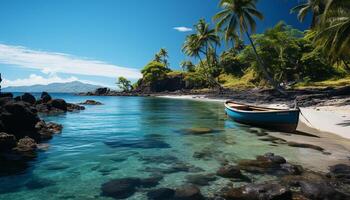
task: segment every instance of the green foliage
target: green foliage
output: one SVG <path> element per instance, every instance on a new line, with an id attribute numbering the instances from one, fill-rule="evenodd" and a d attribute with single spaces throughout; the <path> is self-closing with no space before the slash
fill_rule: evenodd
<path id="1" fill-rule="evenodd" d="M 124 91 L 129 91 L 133 88 L 131 84 L 131 81 L 128 80 L 124 77 L 119 77 L 117 83 L 118 87 Z"/>
<path id="2" fill-rule="evenodd" d="M 182 61 L 180 64 L 180 65 L 184 71 L 190 72 L 194 72 L 195 71 L 195 67 L 197 67 L 190 61 Z"/>
<path id="3" fill-rule="evenodd" d="M 167 73 L 171 71 L 169 68 L 168 68 L 162 63 L 154 61 L 152 61 L 144 67 L 141 71 L 144 81 L 152 83 L 153 82 L 164 79 L 166 77 Z"/>
<path id="4" fill-rule="evenodd" d="M 186 82 L 186 87 L 191 88 L 205 88 L 209 87 L 209 85 L 207 79 L 201 72 L 197 71 L 195 72 L 190 72 L 186 73 L 184 79 Z"/>

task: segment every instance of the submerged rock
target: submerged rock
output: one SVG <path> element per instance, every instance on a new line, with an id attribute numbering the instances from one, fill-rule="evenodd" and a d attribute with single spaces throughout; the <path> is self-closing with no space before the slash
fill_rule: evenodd
<path id="1" fill-rule="evenodd" d="M 328 174 L 326 175 L 332 178 L 347 184 L 350 184 L 350 167 L 349 165 L 341 164 L 336 164 L 338 165 L 331 166 Z"/>
<path id="2" fill-rule="evenodd" d="M 187 175 L 186 178 L 187 182 L 195 185 L 204 186 L 209 185 L 209 183 L 216 180 L 217 179 L 215 175 L 213 174 L 197 174 L 193 175 Z"/>
<path id="3" fill-rule="evenodd" d="M 249 184 L 245 186 L 239 188 L 235 188 L 227 189 L 229 190 L 223 192 L 223 197 L 228 200 L 282 200 L 292 200 L 292 193 L 289 188 L 286 187 L 276 182 L 264 182 L 266 183 L 256 184 Z"/>
<path id="4" fill-rule="evenodd" d="M 161 188 L 153 190 L 152 190 L 147 193 L 147 196 L 149 200 L 168 200 L 173 199 L 175 192 L 175 190 L 168 188 Z"/>
<path id="5" fill-rule="evenodd" d="M 144 164 L 152 164 L 156 163 L 160 164 L 161 163 L 168 164 L 172 164 L 177 162 L 180 160 L 177 157 L 169 155 L 166 155 L 162 156 L 142 156 L 141 155 L 140 160 L 142 160 Z"/>
<path id="6" fill-rule="evenodd" d="M 129 177 L 131 178 L 126 178 L 116 179 L 109 181 L 101 185 L 102 195 L 105 196 L 112 197 L 116 199 L 124 199 L 129 197 L 133 195 L 136 191 L 138 187 L 142 187 L 147 188 L 158 186 L 159 182 L 163 177 L 155 176 L 157 177 L 144 178 L 144 179 Z"/>
<path id="7" fill-rule="evenodd" d="M 178 131 L 178 132 L 186 134 L 199 135 L 213 133 L 218 132 L 218 130 L 215 130 L 211 128 L 200 127 L 198 128 L 194 128 L 182 129 Z"/>
<path id="8" fill-rule="evenodd" d="M 175 192 L 174 199 L 177 200 L 200 200 L 204 199 L 204 198 L 201 193 L 199 188 L 193 185 L 185 185 L 176 189 Z"/>
<path id="9" fill-rule="evenodd" d="M 225 165 L 218 169 L 217 173 L 215 173 L 219 176 L 226 178 L 240 178 L 238 179 L 246 178 L 241 172 L 239 168 L 240 167 L 229 165 Z"/>
<path id="10" fill-rule="evenodd" d="M 291 142 L 287 142 L 288 146 L 303 148 L 308 148 L 323 152 L 324 150 L 323 148 L 315 145 L 303 143 Z"/>
<path id="11" fill-rule="evenodd" d="M 130 148 L 141 148 L 145 149 L 158 148 L 170 148 L 170 145 L 167 143 L 163 141 L 157 139 L 153 139 L 145 138 L 147 139 L 140 138 L 136 138 L 134 139 L 121 139 L 114 141 L 109 141 L 103 142 L 107 145 L 113 148 L 129 147 Z"/>
<path id="12" fill-rule="evenodd" d="M 103 184 L 102 184 L 101 188 L 102 192 L 102 195 L 105 196 L 111 197 L 117 199 L 124 199 L 129 197 L 133 195 L 136 191 L 136 186 L 137 188 L 140 184 L 140 179 L 136 178 L 125 178 L 121 179 L 117 179 L 109 181 Z"/>
<path id="13" fill-rule="evenodd" d="M 301 174 L 300 173 L 302 172 L 302 167 L 294 165 L 291 164 L 286 162 L 286 160 L 282 157 L 271 153 L 264 154 L 266 155 L 256 157 L 256 160 L 240 160 L 238 163 L 238 167 L 242 170 L 253 173 L 263 173 L 275 175 Z"/>
<path id="14" fill-rule="evenodd" d="M 102 103 L 94 100 L 87 100 L 84 102 L 78 104 L 85 105 L 102 105 Z"/>

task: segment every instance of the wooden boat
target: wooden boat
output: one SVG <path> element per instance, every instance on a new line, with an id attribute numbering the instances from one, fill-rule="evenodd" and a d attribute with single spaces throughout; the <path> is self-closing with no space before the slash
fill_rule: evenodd
<path id="1" fill-rule="evenodd" d="M 299 119 L 299 115 L 300 109 L 279 109 L 254 106 L 239 103 L 232 101 L 227 101 L 225 104 L 225 111 L 227 115 L 235 121 L 240 123 L 247 124 L 264 128 L 276 130 L 286 132 L 295 132 L 298 124 Z"/>

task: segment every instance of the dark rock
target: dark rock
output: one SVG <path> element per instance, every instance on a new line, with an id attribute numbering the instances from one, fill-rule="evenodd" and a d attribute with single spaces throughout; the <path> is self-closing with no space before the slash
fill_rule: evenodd
<path id="1" fill-rule="evenodd" d="M 67 104 L 65 100 L 61 99 L 55 99 L 51 100 L 50 102 L 48 102 L 51 106 L 60 110 L 67 111 Z"/>
<path id="2" fill-rule="evenodd" d="M 109 141 L 103 142 L 107 145 L 113 148 L 120 148 L 124 147 L 135 148 L 141 148 L 145 149 L 158 148 L 170 148 L 170 145 L 167 143 L 157 139 L 150 139 L 137 138 L 133 139 L 119 139 L 115 141 Z"/>
<path id="3" fill-rule="evenodd" d="M 174 156 L 169 155 L 166 155 L 162 156 L 141 156 L 140 159 L 146 164 L 150 164 L 154 163 L 152 164 L 158 163 L 158 164 L 162 163 L 167 164 L 172 164 L 178 162 L 178 158 Z"/>
<path id="4" fill-rule="evenodd" d="M 102 103 L 94 100 L 85 100 L 87 101 L 81 103 L 79 104 L 86 105 L 102 105 Z"/>
<path id="5" fill-rule="evenodd" d="M 349 165 L 341 164 L 336 164 L 338 165 L 331 166 L 329 171 L 328 176 L 332 178 L 347 184 L 350 184 L 350 167 Z"/>
<path id="6" fill-rule="evenodd" d="M 76 111 L 85 110 L 85 107 L 84 106 L 76 105 L 78 104 L 67 103 L 67 111 L 71 112 Z"/>
<path id="7" fill-rule="evenodd" d="M 5 105 L 0 115 L 0 121 L 2 121 L 4 130 L 2 131 L 9 133 L 13 133 L 16 137 L 18 139 L 22 138 L 25 136 L 29 136 L 35 139 L 40 139 L 40 135 L 37 132 L 35 128 L 36 123 L 40 120 L 37 114 L 33 111 L 29 105 L 23 102 L 18 102 L 10 101 L 5 104 Z"/>
<path id="8" fill-rule="evenodd" d="M 289 146 L 303 148 L 308 148 L 323 152 L 324 150 L 323 148 L 315 145 L 309 144 L 299 143 L 293 142 L 289 142 L 287 143 L 288 145 Z"/>
<path id="9" fill-rule="evenodd" d="M 193 185 L 185 185 L 176 189 L 175 192 L 174 199 L 177 200 L 200 200 L 204 199 L 201 193 L 199 188 Z"/>
<path id="10" fill-rule="evenodd" d="M 302 166 L 298 165 L 293 165 L 289 163 L 285 163 L 280 165 L 281 169 L 285 171 L 289 174 L 294 175 L 300 175 L 303 171 L 303 170 Z"/>
<path id="11" fill-rule="evenodd" d="M 103 184 L 102 184 L 101 188 L 102 192 L 102 195 L 105 196 L 111 197 L 117 199 L 123 199 L 127 198 L 131 196 L 136 192 L 136 188 L 140 185 L 140 179 L 136 178 L 124 178 L 122 179 L 117 179 L 109 181 Z"/>
<path id="12" fill-rule="evenodd" d="M 98 95 L 107 95 L 110 91 L 110 89 L 108 88 L 98 88 L 98 90 L 97 88 L 93 94 Z"/>
<path id="13" fill-rule="evenodd" d="M 18 146 L 14 149 L 20 152 L 24 152 L 33 151 L 37 148 L 37 144 L 34 139 L 31 138 L 27 136 L 23 138 L 18 141 L 17 145 Z"/>
<path id="14" fill-rule="evenodd" d="M 41 103 L 47 103 L 52 100 L 52 97 L 46 92 L 42 92 L 41 97 Z"/>
<path id="15" fill-rule="evenodd" d="M 34 96 L 29 93 L 25 93 L 21 96 L 21 100 L 30 104 L 35 104 L 36 100 Z"/>
<path id="16" fill-rule="evenodd" d="M 227 166 L 224 166 L 220 168 L 219 169 L 216 174 L 219 176 L 226 178 L 241 178 L 243 175 L 240 170 L 239 167 L 230 165 L 225 165 Z"/>
<path id="17" fill-rule="evenodd" d="M 172 189 L 168 188 L 160 188 L 158 189 L 152 190 L 147 193 L 147 196 L 149 200 L 168 200 L 172 199 L 175 193 L 176 192 Z"/>
<path id="18" fill-rule="evenodd" d="M 63 127 L 62 125 L 51 122 L 47 123 L 46 122 L 42 120 L 43 121 L 39 121 L 35 126 L 35 127 L 40 135 L 41 135 L 41 139 L 44 140 L 51 139 L 54 134 L 58 134 L 62 132 Z"/>
<path id="19" fill-rule="evenodd" d="M 4 151 L 9 150 L 10 150 L 16 146 L 16 139 L 14 135 L 9 134 L 2 132 L 0 134 L 0 152 L 6 150 Z"/>
<path id="20" fill-rule="evenodd" d="M 285 159 L 281 156 L 275 155 L 272 153 L 268 153 L 264 155 L 256 157 L 256 160 L 240 160 L 238 163 L 238 167 L 242 170 L 253 173 L 269 174 L 276 175 L 281 175 L 296 174 L 301 173 L 302 169 L 301 167 L 290 164 L 289 163 L 287 164 Z"/>
<path id="21" fill-rule="evenodd" d="M 217 132 L 219 131 L 209 128 L 202 127 L 198 128 L 194 128 L 182 129 L 176 132 L 178 132 L 186 134 L 199 135 L 213 133 Z"/>
<path id="22" fill-rule="evenodd" d="M 339 199 L 335 197 L 338 195 L 336 191 L 333 188 L 333 187 L 325 182 L 315 182 L 305 181 L 301 181 L 300 184 L 301 189 L 301 193 L 306 197 L 317 200 L 332 199 L 332 200 Z"/>
<path id="23" fill-rule="evenodd" d="M 266 183 L 256 184 L 249 184 L 245 186 L 238 188 L 233 188 L 226 191 L 224 191 L 223 195 L 222 195 L 224 199 L 231 200 L 292 200 L 292 193 L 287 187 L 283 186 L 276 182 L 264 182 Z"/>
<path id="24" fill-rule="evenodd" d="M 193 175 L 190 175 L 186 176 L 186 178 L 187 182 L 195 185 L 204 186 L 209 185 L 209 183 L 216 180 L 217 179 L 214 174 L 197 174 Z"/>

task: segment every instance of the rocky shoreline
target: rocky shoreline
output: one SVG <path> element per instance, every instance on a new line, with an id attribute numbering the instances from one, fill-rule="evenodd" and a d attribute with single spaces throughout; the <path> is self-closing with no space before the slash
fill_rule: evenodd
<path id="1" fill-rule="evenodd" d="M 53 99 L 48 93 L 43 92 L 40 98 L 36 100 L 33 95 L 26 93 L 20 96 L 14 97 L 12 93 L 1 93 L 0 96 L 0 159 L 1 164 L 0 169 L 0 175 L 7 175 L 19 172 L 26 169 L 27 165 L 27 161 L 34 159 L 36 156 L 37 149 L 44 147 L 41 144 L 50 139 L 56 134 L 60 134 L 64 126 L 53 122 L 46 122 L 40 118 L 38 114 L 45 114 L 50 115 L 83 110 L 86 108 L 79 105 L 68 103 L 62 99 Z"/>
<path id="2" fill-rule="evenodd" d="M 92 92 L 84 93 L 79 93 L 80 96 L 140 96 L 144 97 L 165 96 L 174 96 L 193 95 L 202 96 L 203 98 L 216 99 L 234 99 L 237 101 L 241 101 L 254 103 L 271 104 L 277 104 L 282 103 L 292 107 L 295 105 L 295 101 L 297 101 L 299 107 L 303 107 L 324 105 L 331 100 L 343 99 L 343 101 L 335 102 L 336 105 L 350 105 L 350 86 L 344 86 L 346 87 L 332 88 L 328 88 L 318 89 L 320 88 L 309 89 L 287 90 L 287 97 L 271 89 L 258 89 L 238 90 L 224 89 L 220 91 L 216 90 L 209 90 L 205 91 L 201 90 L 185 90 L 169 91 L 157 92 L 141 91 L 137 90 L 126 92 L 113 91 L 108 88 L 99 88 Z"/>
<path id="3" fill-rule="evenodd" d="M 350 198 L 350 166 L 342 164 L 335 165 L 330 167 L 327 173 L 316 172 L 305 169 L 301 166 L 290 163 L 284 157 L 271 153 L 267 153 L 259 156 L 252 160 L 239 160 L 237 164 L 231 164 L 230 161 L 222 162 L 221 166 L 216 173 L 210 174 L 203 173 L 201 169 L 180 162 L 176 157 L 166 156 L 160 156 L 152 158 L 143 158 L 148 162 L 151 160 L 156 160 L 160 163 L 173 163 L 173 169 L 154 172 L 150 177 L 143 178 L 133 177 L 127 177 L 115 179 L 106 182 L 101 185 L 101 195 L 118 199 L 126 199 L 133 196 L 136 192 L 145 192 L 148 200 L 262 200 L 345 200 Z M 185 185 L 178 186 L 173 188 L 169 187 L 157 187 L 167 174 L 180 172 L 193 172 L 197 174 L 187 175 Z M 200 187 L 207 186 L 219 178 L 223 178 L 228 180 L 228 184 L 222 188 L 207 196 L 201 193 Z M 253 180 L 255 175 L 267 175 L 275 177 L 271 180 L 257 183 Z M 233 186 L 239 182 L 242 186 Z M 197 157 L 194 159 L 203 159 Z"/>

